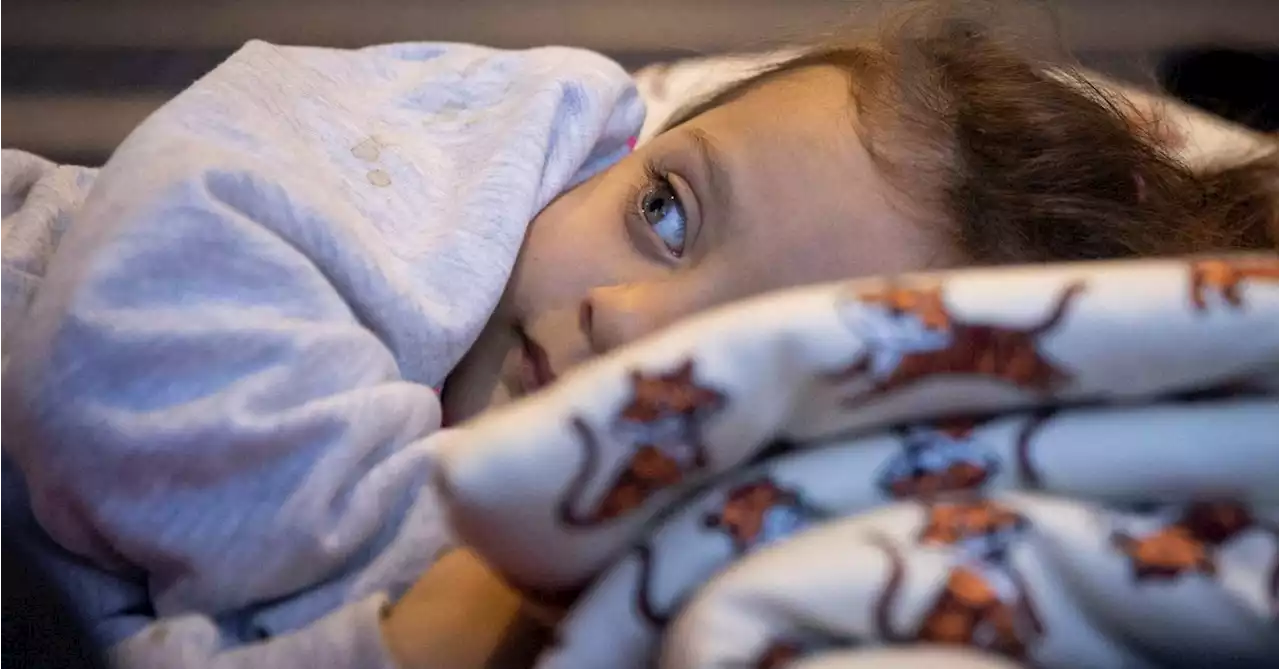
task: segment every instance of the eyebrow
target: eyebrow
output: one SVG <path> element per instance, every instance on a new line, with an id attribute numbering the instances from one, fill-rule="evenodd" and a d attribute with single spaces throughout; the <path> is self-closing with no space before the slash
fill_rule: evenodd
<path id="1" fill-rule="evenodd" d="M 788 69 L 786 62 L 773 68 L 767 69 L 752 76 L 733 82 L 710 95 L 676 110 L 660 127 L 657 134 L 661 134 L 678 127 L 704 113 L 728 103 L 740 97 L 750 90 L 767 81 L 773 76 L 783 73 Z"/>
<path id="2" fill-rule="evenodd" d="M 708 134 L 700 128 L 689 128 L 685 132 L 701 161 L 711 195 L 722 211 L 726 209 L 732 204 L 732 180 L 722 153 Z"/>

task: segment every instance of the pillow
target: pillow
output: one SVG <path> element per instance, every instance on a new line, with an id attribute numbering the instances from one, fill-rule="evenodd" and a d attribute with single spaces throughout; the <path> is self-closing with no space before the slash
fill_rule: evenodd
<path id="1" fill-rule="evenodd" d="M 1175 154 L 1191 167 L 1200 167 L 1222 160 L 1239 160 L 1275 148 L 1275 138 L 1245 128 L 1171 98 L 1145 91 L 1135 86 L 1118 82 L 1096 73 L 1086 72 L 1089 79 L 1104 90 L 1120 95 L 1134 104 L 1142 115 L 1164 126 L 1162 132 Z M 780 50 L 762 53 L 696 58 L 649 66 L 633 73 L 638 89 L 647 106 L 648 112 L 640 136 L 640 142 L 650 138 L 679 110 L 720 90 L 797 54 L 798 50 Z"/>

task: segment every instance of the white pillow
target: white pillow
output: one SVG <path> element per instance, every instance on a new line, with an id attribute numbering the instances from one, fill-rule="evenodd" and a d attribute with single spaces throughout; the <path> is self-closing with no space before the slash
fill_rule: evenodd
<path id="1" fill-rule="evenodd" d="M 1177 155 L 1189 165 L 1196 167 L 1219 161 L 1241 160 L 1275 148 L 1275 138 L 1248 129 L 1170 98 L 1143 91 L 1136 87 L 1111 80 L 1099 74 L 1089 72 L 1089 78 L 1102 88 L 1123 95 L 1150 117 L 1166 124 Z M 643 142 L 654 135 L 670 117 L 686 105 L 704 98 L 727 86 L 797 54 L 798 50 L 781 50 L 762 53 L 696 58 L 645 67 L 634 74 L 638 89 L 649 110 L 639 140 Z"/>

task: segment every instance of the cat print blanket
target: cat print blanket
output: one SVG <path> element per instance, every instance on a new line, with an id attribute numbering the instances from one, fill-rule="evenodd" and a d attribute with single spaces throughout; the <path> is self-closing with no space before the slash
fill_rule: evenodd
<path id="1" fill-rule="evenodd" d="M 547 668 L 704 667 L 1033 667 L 1277 666 L 1277 257 L 1244 256 L 970 270 L 797 289 L 712 312 L 582 368 L 546 391 L 443 435 L 440 486 L 459 536 L 529 593 L 580 593 L 539 665 Z"/>

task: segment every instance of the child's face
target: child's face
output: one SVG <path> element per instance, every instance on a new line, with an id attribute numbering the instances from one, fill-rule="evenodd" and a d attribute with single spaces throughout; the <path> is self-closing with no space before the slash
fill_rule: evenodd
<path id="1" fill-rule="evenodd" d="M 785 287 L 871 274 L 890 273 L 945 263 L 948 255 L 937 234 L 908 214 L 900 195 L 881 179 L 856 135 L 847 75 L 834 67 L 812 67 L 777 76 L 651 140 L 612 168 L 558 198 L 533 220 L 502 304 L 477 343 L 445 384 L 445 409 L 450 421 L 465 419 L 494 402 L 526 394 L 578 364 L 688 315 L 729 301 Z"/>

